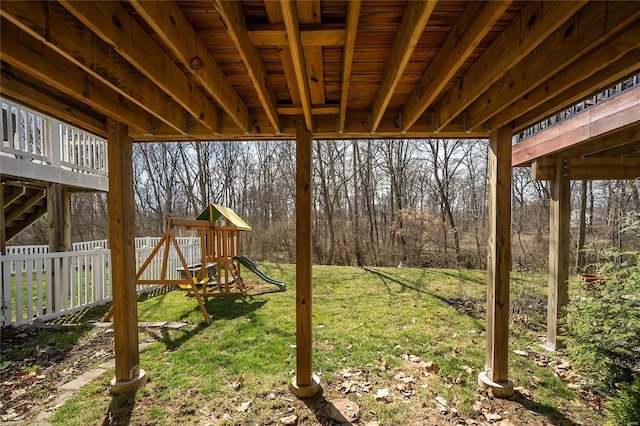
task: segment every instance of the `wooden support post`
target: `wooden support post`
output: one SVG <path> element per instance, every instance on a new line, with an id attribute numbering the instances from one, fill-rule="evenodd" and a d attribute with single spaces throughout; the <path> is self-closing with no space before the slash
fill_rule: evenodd
<path id="1" fill-rule="evenodd" d="M 109 185 L 108 202 L 109 224 L 109 240 L 111 252 L 113 308 L 115 351 L 115 377 L 111 382 L 111 392 L 116 393 L 124 393 L 134 391 L 146 383 L 145 371 L 140 368 L 139 363 L 137 301 L 137 294 L 135 282 L 134 208 L 133 191 L 132 143 L 128 136 L 128 129 L 126 125 L 109 118 L 107 125 L 107 133 L 109 168 Z"/>
<path id="2" fill-rule="evenodd" d="M 564 347 L 560 334 L 559 323 L 564 314 L 564 309 L 568 302 L 569 250 L 570 228 L 570 184 L 568 159 L 564 158 L 556 159 L 554 179 L 550 181 L 550 203 L 549 254 L 549 274 L 547 320 L 547 335 L 546 348 L 553 351 Z"/>
<path id="3" fill-rule="evenodd" d="M 0 254 L 2 255 L 6 254 L 6 232 L 5 216 L 4 193 L 4 184 L 0 182 Z M 2 272 L 0 269 L 0 273 Z"/>
<path id="4" fill-rule="evenodd" d="M 508 346 L 509 300 L 511 257 L 510 226 L 511 222 L 511 146 L 512 130 L 510 126 L 505 126 L 490 134 L 489 155 L 489 215 L 488 260 L 487 315 L 485 371 L 479 374 L 479 384 L 486 388 L 491 388 L 495 396 L 506 397 L 513 395 L 513 384 L 508 377 Z"/>
<path id="5" fill-rule="evenodd" d="M 296 342 L 297 346 L 296 375 L 291 381 L 290 389 L 296 396 L 303 398 L 312 396 L 321 391 L 319 377 L 313 374 L 312 369 L 312 216 L 312 152 L 311 148 L 312 140 L 311 132 L 307 130 L 304 120 L 299 120 L 296 129 Z"/>
<path id="6" fill-rule="evenodd" d="M 70 196 L 60 183 L 48 183 L 46 192 L 47 194 L 47 208 L 49 253 L 70 251 L 72 247 L 70 215 L 71 217 Z M 61 300 L 63 293 L 63 288 L 66 284 L 62 281 L 65 276 L 70 277 L 69 271 L 60 271 L 60 275 L 55 273 L 60 269 L 55 266 L 56 259 L 51 259 L 52 264 L 51 269 L 52 273 L 49 285 L 49 297 L 52 297 L 51 306 L 55 311 L 66 305 L 67 301 Z"/>
<path id="7" fill-rule="evenodd" d="M 47 189 L 47 211 L 49 230 L 49 252 L 61 252 L 72 250 L 71 230 L 71 209 L 70 194 L 58 183 L 49 183 Z"/>

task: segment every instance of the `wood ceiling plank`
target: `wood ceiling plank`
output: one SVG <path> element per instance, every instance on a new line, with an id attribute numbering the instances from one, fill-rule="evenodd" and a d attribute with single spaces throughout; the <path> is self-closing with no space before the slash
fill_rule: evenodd
<path id="1" fill-rule="evenodd" d="M 83 71 L 51 49 L 45 46 L 11 23 L 3 19 L 0 37 L 2 48 L 2 61 L 58 90 L 91 107 L 103 115 L 115 118 L 120 121 L 129 124 L 142 133 L 152 133 L 157 124 L 155 118 L 131 102 Z M 177 134 L 181 133 L 173 129 Z"/>
<path id="2" fill-rule="evenodd" d="M 434 101 L 443 90 L 447 84 L 498 20 L 511 4 L 511 0 L 504 1 L 476 2 L 469 3 L 451 31 L 439 52 L 427 69 L 422 78 L 403 110 L 403 125 L 405 130 L 410 128 Z"/>
<path id="3" fill-rule="evenodd" d="M 465 109 L 502 76 L 505 71 L 510 69 L 564 23 L 584 5 L 586 1 L 575 1 L 539 2 L 527 2 L 519 14 L 474 63 L 467 71 L 462 79 L 443 96 L 438 109 L 439 113 L 435 120 L 437 129 L 441 129 L 462 113 Z"/>
<path id="4" fill-rule="evenodd" d="M 292 104 L 300 104 L 301 100 L 300 96 L 291 53 L 287 40 L 287 46 L 278 46 L 278 55 L 280 59 L 285 76 L 288 89 Z M 281 6 L 279 1 L 272 1 L 268 0 L 264 2 L 269 20 L 272 24 L 284 23 Z"/>
<path id="5" fill-rule="evenodd" d="M 187 71 L 191 73 L 204 89 L 237 124 L 241 128 L 248 131 L 249 113 L 247 107 L 231 84 L 223 71 L 208 50 L 193 27 L 188 21 L 176 3 L 172 1 L 142 1 L 132 0 L 131 4 L 145 21 L 154 31 L 177 58 Z"/>
<path id="6" fill-rule="evenodd" d="M 346 29 L 345 42 L 342 61 L 342 68 L 340 94 L 340 106 L 338 120 L 338 132 L 341 133 L 344 131 L 351 75 L 352 65 L 354 54 L 356 37 L 360 12 L 360 8 L 361 4 L 360 0 L 353 0 L 348 3 L 346 19 Z"/>
<path id="7" fill-rule="evenodd" d="M 292 63 L 303 110 L 307 129 L 313 131 L 313 123 L 311 107 L 311 100 L 305 62 L 305 58 L 300 36 L 298 15 L 296 3 L 290 0 L 281 0 L 282 14 L 290 44 Z"/>
<path id="8" fill-rule="evenodd" d="M 305 62 L 312 105 L 321 105 L 325 103 L 324 72 L 323 55 L 322 46 L 303 46 L 303 50 L 305 58 Z M 315 23 L 321 23 L 321 11 L 320 0 L 308 0 L 306 1 L 297 2 L 298 17 L 300 24 Z"/>
<path id="9" fill-rule="evenodd" d="M 472 129 L 478 127 L 522 97 L 543 82 L 557 74 L 585 55 L 592 57 L 581 62 L 592 61 L 586 70 L 594 70 L 593 62 L 615 61 L 619 56 L 613 59 L 606 57 L 611 54 L 606 48 L 598 49 L 609 37 L 613 37 L 627 26 L 631 26 L 614 44 L 606 46 L 623 53 L 640 45 L 640 23 L 634 21 L 640 17 L 640 9 L 632 2 L 609 3 L 605 2 L 592 2 L 585 6 L 572 18 L 565 23 L 551 36 L 541 43 L 538 47 L 504 75 L 466 109 L 467 126 Z M 491 128 L 499 128 L 498 123 L 491 123 Z M 582 71 L 578 68 L 575 75 L 581 75 Z"/>
<path id="10" fill-rule="evenodd" d="M 246 18 L 242 9 L 241 3 L 217 0 L 216 5 L 221 17 L 227 26 L 228 33 L 232 39 L 246 67 L 261 104 L 277 134 L 280 132 L 280 120 L 276 106 L 276 100 L 274 92 L 267 75 L 264 63 L 257 48 L 252 43 L 247 33 Z"/>
<path id="11" fill-rule="evenodd" d="M 102 39 L 110 45 L 121 55 L 177 102 L 196 119 L 214 131 L 218 129 L 218 113 L 215 107 L 194 84 L 190 82 L 186 75 L 120 4 L 116 2 L 102 2 L 68 1 L 62 0 L 61 4 L 72 14 Z"/>
<path id="12" fill-rule="evenodd" d="M 51 2 L 0 2 L 0 10 L 3 17 L 86 72 L 124 97 L 180 132 L 184 132 L 186 124 L 186 111 L 165 93 L 124 60 L 112 49 L 89 31 L 85 31 L 81 23 L 58 4 Z M 145 123 L 137 126 L 144 127 Z"/>
<path id="13" fill-rule="evenodd" d="M 371 131 L 375 132 L 387 108 L 395 89 L 401 78 L 407 64 L 436 4 L 436 1 L 413 1 L 408 3 L 404 12 L 403 17 L 390 54 L 387 60 L 384 70 L 382 78 L 374 99 L 371 111 Z"/>
<path id="14" fill-rule="evenodd" d="M 593 94 L 609 87 L 634 72 L 640 71 L 640 50 L 634 50 L 629 52 L 619 61 L 603 69 L 589 77 L 576 82 L 564 92 L 559 93 L 523 115 L 519 116 L 514 122 L 514 128 L 515 132 L 519 132 L 533 125 L 547 117 L 551 116 Z M 536 89 L 530 96 L 534 97 L 538 95 L 537 90 L 544 90 L 542 85 L 540 89 Z M 543 87 L 554 84 L 553 79 L 545 83 Z M 563 75 L 569 71 L 566 70 Z M 563 78 L 561 75 L 557 78 Z"/>

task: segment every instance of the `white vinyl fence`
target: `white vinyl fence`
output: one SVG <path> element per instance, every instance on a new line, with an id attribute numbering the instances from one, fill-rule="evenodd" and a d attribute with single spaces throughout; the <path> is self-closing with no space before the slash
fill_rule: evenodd
<path id="1" fill-rule="evenodd" d="M 106 248 L 106 240 L 74 244 L 73 252 L 47 253 L 48 248 L 44 246 L 7 247 L 7 255 L 0 256 L 0 276 L 2 280 L 1 320 L 2 326 L 27 324 L 36 319 L 43 320 L 51 319 L 89 307 L 106 303 L 112 300 L 110 250 Z M 178 242 L 188 264 L 198 263 L 200 259 L 200 239 L 191 237 L 178 238 Z M 150 237 L 136 239 L 136 264 L 138 269 L 149 255 L 160 238 Z M 161 250 L 143 274 L 143 279 L 159 279 L 162 267 L 163 250 Z M 176 250 L 172 247 L 168 256 L 167 279 L 179 279 L 178 269 L 181 265 Z M 151 285 L 137 287 L 138 292 L 145 292 L 157 287 Z M 147 245 L 150 241 L 154 245 Z"/>

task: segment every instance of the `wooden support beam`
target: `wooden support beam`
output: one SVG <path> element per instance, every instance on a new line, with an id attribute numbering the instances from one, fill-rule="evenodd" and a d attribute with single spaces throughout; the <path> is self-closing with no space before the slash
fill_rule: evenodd
<path id="1" fill-rule="evenodd" d="M 313 121 L 311 109 L 311 101 L 310 92 L 303 48 L 300 35 L 298 14 L 295 1 L 289 0 L 281 0 L 282 13 L 290 46 L 293 67 L 301 103 L 304 113 L 305 123 L 307 129 L 313 130 Z"/>
<path id="2" fill-rule="evenodd" d="M 333 115 L 338 114 L 340 106 L 335 105 L 319 105 L 311 108 L 313 116 L 320 115 Z M 278 112 L 283 115 L 303 115 L 304 112 L 302 106 L 296 105 L 278 106 Z"/>
<path id="3" fill-rule="evenodd" d="M 313 184 L 312 173 L 312 137 L 311 132 L 307 130 L 303 121 L 299 119 L 296 135 L 296 276 L 296 375 L 291 382 L 290 389 L 297 396 L 303 398 L 312 396 L 321 391 L 319 378 L 313 374 L 312 365 L 312 234 L 312 188 Z"/>
<path id="4" fill-rule="evenodd" d="M 549 257 L 549 279 L 547 313 L 547 336 L 546 347 L 550 350 L 560 349 L 564 347 L 560 334 L 560 323 L 564 314 L 564 310 L 569 300 L 568 290 L 569 268 L 570 213 L 570 195 L 569 164 L 567 158 L 558 158 L 555 163 L 555 179 L 550 182 L 550 212 Z"/>
<path id="5" fill-rule="evenodd" d="M 511 3 L 511 0 L 503 1 L 477 2 L 469 3 L 451 31 L 439 52 L 427 69 L 419 84 L 411 95 L 403 111 L 403 130 L 409 129 L 432 103 L 438 96 L 450 80 L 479 44 Z"/>
<path id="6" fill-rule="evenodd" d="M 584 5 L 585 1 L 559 1 L 555 2 L 527 2 L 520 13 L 484 52 L 478 59 L 467 71 L 462 80 L 448 91 L 440 102 L 437 110 L 438 116 L 436 120 L 438 130 L 443 128 L 462 113 L 465 109 L 502 76 L 505 70 L 510 69 L 557 29 Z"/>
<path id="7" fill-rule="evenodd" d="M 334 47 L 343 46 L 345 43 L 345 29 L 317 29 L 313 30 L 309 30 L 301 30 L 300 33 L 303 47 L 325 47 L 323 46 Z M 254 46 L 261 47 L 269 47 L 276 46 L 280 47 L 287 46 L 289 42 L 285 30 L 273 29 L 275 30 L 253 30 L 247 32 L 251 42 Z M 268 8 L 267 3 L 273 2 L 266 2 L 264 6 Z M 272 19 L 271 22 L 276 23 Z"/>
<path id="8" fill-rule="evenodd" d="M 249 113 L 247 107 L 229 81 L 192 26 L 174 1 L 144 1 L 132 0 L 130 3 L 139 14 L 177 58 L 188 72 L 196 78 L 198 82 L 243 131 L 247 131 L 249 127 Z"/>
<path id="9" fill-rule="evenodd" d="M 577 147 L 599 137 L 605 136 L 609 133 L 615 133 L 631 126 L 635 127 L 640 121 L 640 88 L 635 88 L 621 94 L 615 98 L 602 103 L 538 133 L 524 140 L 513 147 L 513 155 L 512 162 L 514 166 L 529 165 L 533 160 L 551 155 L 563 150 Z"/>
<path id="10" fill-rule="evenodd" d="M 369 110 L 351 110 L 345 124 L 344 133 L 337 133 L 336 117 L 331 115 L 320 115 L 312 108 L 315 129 L 313 135 L 319 139 L 343 139 L 348 137 L 356 139 L 379 138 L 398 138 L 400 130 L 397 111 L 388 111 L 375 134 L 370 133 Z M 247 134 L 243 132 L 229 119 L 225 119 L 221 124 L 220 133 L 214 137 L 200 133 L 195 129 L 187 135 L 180 135 L 165 126 L 159 126 L 152 135 L 144 135 L 138 132 L 131 132 L 130 135 L 138 142 L 163 141 L 224 140 L 246 140 Z M 439 132 L 435 131 L 430 122 L 421 120 L 414 125 L 408 133 L 402 134 L 403 138 L 488 138 L 488 132 L 477 130 L 470 132 L 465 131 L 461 122 L 453 122 Z M 289 140 L 295 137 L 295 125 L 296 117 L 282 113 L 282 133 L 278 135 L 271 129 L 266 115 L 258 110 L 252 116 L 252 122 L 250 133 L 252 140 L 271 139 Z M 325 107 L 319 107 L 321 112 Z"/>
<path id="11" fill-rule="evenodd" d="M 470 129 L 480 126 L 548 79 L 565 69 L 571 64 L 582 58 L 581 66 L 574 70 L 579 75 L 586 70 L 598 71 L 599 67 L 606 66 L 607 61 L 613 62 L 640 44 L 640 28 L 636 21 L 640 16 L 640 8 L 629 2 L 610 3 L 604 2 L 594 2 L 587 5 L 558 29 L 555 34 L 545 40 L 532 52 L 505 74 L 466 109 L 467 125 Z M 628 26 L 632 26 L 612 45 L 604 42 L 624 29 Z M 498 128 L 500 123 L 491 123 L 492 128 Z M 516 117 L 521 113 L 516 110 L 512 115 Z M 499 122 L 508 122 L 512 120 L 503 118 Z M 606 47 L 601 50 L 597 48 L 604 43 Z M 614 57 L 608 57 L 612 52 Z"/>
<path id="12" fill-rule="evenodd" d="M 346 25 L 346 33 L 342 64 L 340 106 L 338 120 L 338 132 L 343 133 L 346 119 L 346 113 L 352 65 L 355 49 L 355 42 L 358 26 L 361 2 L 360 0 L 349 1 L 347 8 Z"/>
<path id="13" fill-rule="evenodd" d="M 640 62 L 640 50 L 636 49 L 627 53 L 621 60 L 610 65 L 587 78 L 578 80 L 564 92 L 560 93 L 546 100 L 541 104 L 520 116 L 513 121 L 514 133 L 519 132 L 564 109 L 600 91 L 607 89 L 629 75 L 638 70 L 638 65 Z M 543 87 L 552 86 L 555 82 L 555 77 L 531 93 L 532 98 L 538 96 L 538 90 L 544 90 Z M 564 78 L 565 70 L 559 78 Z"/>
<path id="14" fill-rule="evenodd" d="M 589 157 L 566 159 L 567 169 L 562 171 L 567 175 L 565 177 L 570 180 L 631 180 L 640 178 L 640 157 L 636 156 L 629 156 L 627 157 L 599 157 L 593 158 Z M 532 163 L 532 180 L 548 180 L 552 182 L 558 181 L 556 161 L 553 157 L 548 160 L 536 161 Z"/>
<path id="15" fill-rule="evenodd" d="M 3 62 L 1 66 L 0 83 L 0 91 L 2 95 L 29 106 L 44 113 L 102 137 L 106 136 L 106 118 L 90 108 L 78 102 L 74 99 L 49 86 L 45 86 L 41 82 L 22 72 L 18 72 L 8 64 Z"/>
<path id="16" fill-rule="evenodd" d="M 135 278 L 134 210 L 133 188 L 132 144 L 127 135 L 128 131 L 125 125 L 109 118 L 108 124 L 109 193 L 107 198 L 109 218 L 109 244 L 111 251 L 112 273 L 110 279 L 112 284 L 115 356 L 115 377 L 111 382 L 111 392 L 116 393 L 124 393 L 134 391 L 146 383 L 145 372 L 139 366 L 137 298 Z"/>
<path id="17" fill-rule="evenodd" d="M 276 106 L 277 101 L 272 87 L 268 78 L 264 63 L 257 48 L 252 43 L 247 33 L 247 28 L 246 19 L 240 2 L 233 2 L 216 0 L 216 7 L 227 28 L 227 32 L 233 41 L 240 55 L 255 89 L 263 109 L 266 113 L 272 126 L 278 134 L 281 131 L 280 120 Z"/>
<path id="18" fill-rule="evenodd" d="M 286 46 L 278 46 L 278 55 L 282 64 L 283 69 L 292 104 L 300 104 L 301 100 L 299 92 L 297 78 L 295 72 L 291 51 L 289 47 L 289 40 L 286 34 L 286 28 L 285 31 L 285 37 L 287 41 Z M 264 3 L 269 20 L 273 24 L 285 23 L 280 3 L 275 1 L 265 1 Z M 302 42 L 302 33 L 301 35 L 301 44 Z"/>
<path id="19" fill-rule="evenodd" d="M 548 102 L 550 98 L 560 95 L 565 99 L 564 104 L 571 103 L 567 99 L 573 98 L 577 101 L 585 98 L 600 88 L 614 83 L 638 68 L 640 61 L 640 27 L 632 29 L 608 41 L 599 47 L 597 54 L 587 54 L 556 75 L 515 101 L 488 121 L 487 128 L 496 128 L 513 121 L 535 109 L 539 106 Z M 576 75 L 581 75 L 580 82 L 576 81 Z M 589 80 L 591 85 L 585 86 L 585 80 Z M 550 110 L 546 110 L 545 116 L 549 116 Z M 597 78 L 592 80 L 593 75 L 597 75 Z"/>
<path id="20" fill-rule="evenodd" d="M 311 103 L 313 105 L 320 105 L 325 104 L 324 64 L 322 46 L 305 46 L 302 44 L 305 59 Z M 321 23 L 321 4 L 320 0 L 308 0 L 306 1 L 300 1 L 296 2 L 300 24 Z M 302 36 L 300 33 L 301 43 L 302 43 Z"/>
<path id="21" fill-rule="evenodd" d="M 103 115 L 117 118 L 133 127 L 142 133 L 152 134 L 157 124 L 156 119 L 142 109 L 81 70 L 52 50 L 34 39 L 11 23 L 3 19 L 0 35 L 2 48 L 2 60 L 13 67 L 19 72 L 23 72 L 88 105 Z M 1 2 L 2 7 L 10 2 Z"/>
<path id="22" fill-rule="evenodd" d="M 62 5 L 78 19 L 99 37 L 111 46 L 123 57 L 172 98 L 194 118 L 216 133 L 218 124 L 218 113 L 216 108 L 188 78 L 180 68 L 146 32 L 120 4 L 115 2 L 69 1 L 63 0 Z"/>
<path id="23" fill-rule="evenodd" d="M 376 131 L 405 69 L 436 4 L 435 0 L 430 1 L 414 1 L 408 2 L 390 54 L 386 63 L 381 81 L 376 92 L 371 111 L 371 132 Z"/>
<path id="24" fill-rule="evenodd" d="M 40 42 L 47 46 L 94 78 L 114 90 L 121 96 L 154 115 L 157 120 L 164 122 L 182 132 L 187 132 L 187 114 L 185 110 L 130 64 L 126 63 L 116 51 L 89 31 L 74 17 L 56 2 L 44 2 L 29 4 L 18 2 L 6 3 L 2 2 L 2 15 Z"/>
<path id="25" fill-rule="evenodd" d="M 488 267 L 486 352 L 485 369 L 479 376 L 479 385 L 492 389 L 495 396 L 504 397 L 513 395 L 513 384 L 508 377 L 508 364 L 509 292 L 510 286 L 511 252 L 510 228 L 511 220 L 511 141 L 512 135 L 510 126 L 506 126 L 490 134 L 489 153 L 489 219 L 488 242 Z"/>

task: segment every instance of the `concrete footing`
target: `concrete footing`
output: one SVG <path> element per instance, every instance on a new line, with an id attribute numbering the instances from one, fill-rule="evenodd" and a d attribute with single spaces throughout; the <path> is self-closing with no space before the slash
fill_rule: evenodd
<path id="1" fill-rule="evenodd" d="M 495 382 L 489 378 L 485 372 L 481 372 L 478 377 L 478 383 L 482 388 L 487 389 L 491 389 L 494 396 L 500 398 L 507 398 L 512 396 L 514 392 L 513 387 L 513 382 L 509 379 L 505 382 Z"/>
<path id="2" fill-rule="evenodd" d="M 110 381 L 112 394 L 122 394 L 135 391 L 145 385 L 147 380 L 145 371 L 141 368 L 137 377 L 131 380 L 127 381 L 116 382 L 115 378 Z"/>
<path id="3" fill-rule="evenodd" d="M 306 398 L 314 396 L 322 391 L 322 388 L 320 384 L 320 380 L 318 376 L 314 374 L 312 377 L 312 383 L 308 385 L 297 385 L 297 377 L 294 376 L 291 383 L 289 387 L 290 391 L 294 394 L 299 398 Z"/>

